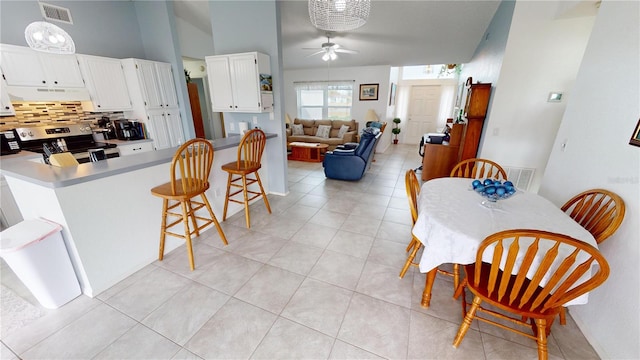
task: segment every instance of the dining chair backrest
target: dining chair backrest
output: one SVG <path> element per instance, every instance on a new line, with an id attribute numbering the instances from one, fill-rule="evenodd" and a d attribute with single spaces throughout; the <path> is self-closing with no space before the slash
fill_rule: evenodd
<path id="1" fill-rule="evenodd" d="M 173 195 L 177 195 L 180 191 L 184 194 L 198 194 L 209 188 L 209 178 L 214 156 L 214 150 L 212 144 L 207 140 L 199 138 L 195 138 L 186 142 L 178 148 L 172 160 L 171 167 L 171 190 Z"/>
<path id="2" fill-rule="evenodd" d="M 260 167 L 262 155 L 266 144 L 266 135 L 261 129 L 253 129 L 246 132 L 242 138 L 238 147 L 237 167 L 246 169 Z"/>
<path id="3" fill-rule="evenodd" d="M 498 164 L 491 160 L 478 158 L 471 158 L 460 162 L 453 168 L 450 174 L 450 177 L 459 177 L 475 179 L 489 178 L 507 180 L 507 176 L 505 170 Z"/>
<path id="4" fill-rule="evenodd" d="M 548 310 L 558 308 L 562 305 L 595 288 L 605 281 L 609 273 L 609 266 L 602 254 L 593 246 L 565 235 L 543 231 L 518 229 L 499 232 L 488 237 L 480 244 L 477 254 L 473 279 L 468 280 L 477 288 L 481 287 L 489 297 L 496 298 L 500 303 L 517 311 L 524 308 L 528 311 L 544 314 Z M 596 274 L 589 273 L 595 262 L 599 265 Z M 493 254 L 484 254 L 488 251 L 493 251 Z M 490 257 L 491 263 L 485 263 Z"/>
<path id="5" fill-rule="evenodd" d="M 625 204 L 620 196 L 610 191 L 603 189 L 591 189 L 583 192 L 575 196 L 564 204 L 561 209 L 593 235 L 598 244 L 602 242 L 612 235 L 618 228 L 622 222 L 625 214 Z"/>
<path id="6" fill-rule="evenodd" d="M 420 189 L 420 184 L 416 176 L 414 171 L 410 169 L 406 172 L 405 179 L 405 185 L 407 196 L 409 201 L 409 205 L 412 217 L 414 225 L 417 220 L 418 214 L 417 203 L 417 199 Z"/>

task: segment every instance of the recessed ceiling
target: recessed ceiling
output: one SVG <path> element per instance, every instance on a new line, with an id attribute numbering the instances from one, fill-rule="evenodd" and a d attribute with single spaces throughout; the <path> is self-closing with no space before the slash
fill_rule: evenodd
<path id="1" fill-rule="evenodd" d="M 445 1 L 406 1 L 402 0 L 386 1 L 374 1 L 371 5 L 370 17 L 366 24 L 360 28 L 346 33 L 335 33 L 331 40 L 346 48 L 356 50 L 359 54 L 342 54 L 330 65 L 338 67 L 385 65 L 397 66 L 468 62 L 472 57 L 501 1 L 478 1 L 474 0 L 460 1 L 449 0 Z M 323 67 L 328 65 L 318 56 L 308 57 L 314 50 L 303 50 L 303 48 L 319 48 L 327 39 L 324 31 L 319 30 L 312 26 L 309 19 L 307 1 L 277 1 L 280 8 L 283 69 L 298 69 Z M 174 3 L 176 15 L 206 33 L 211 33 L 208 5 L 207 1 L 179 0 Z"/>

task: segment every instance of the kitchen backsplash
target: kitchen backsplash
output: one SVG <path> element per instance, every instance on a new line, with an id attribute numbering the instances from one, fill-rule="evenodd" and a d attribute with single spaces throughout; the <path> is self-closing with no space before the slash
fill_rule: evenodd
<path id="1" fill-rule="evenodd" d="M 0 131 L 21 127 L 44 125 L 53 125 L 63 123 L 70 123 L 89 122 L 94 125 L 102 116 L 107 116 L 113 120 L 125 119 L 123 112 L 113 112 L 93 113 L 84 111 L 80 102 L 73 102 L 12 102 L 16 115 L 0 117 Z"/>

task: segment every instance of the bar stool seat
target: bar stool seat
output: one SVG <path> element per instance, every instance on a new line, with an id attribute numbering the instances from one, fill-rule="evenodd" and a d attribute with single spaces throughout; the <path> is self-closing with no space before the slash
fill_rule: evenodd
<path id="1" fill-rule="evenodd" d="M 158 259 L 162 262 L 164 255 L 164 248 L 166 235 L 185 239 L 191 271 L 195 269 L 195 265 L 192 247 L 192 235 L 199 236 L 201 230 L 210 224 L 214 224 L 223 243 L 227 245 L 227 240 L 205 194 L 209 187 L 209 176 L 213 161 L 214 150 L 210 142 L 204 139 L 197 138 L 189 141 L 182 145 L 175 153 L 170 168 L 171 181 L 157 186 L 151 189 L 151 194 L 163 199 L 162 221 L 160 238 L 159 255 Z M 183 235 L 168 230 L 178 224 L 183 224 L 184 228 Z M 209 215 L 205 217 L 195 213 L 205 207 Z M 176 218 L 173 222 L 166 222 L 169 216 Z M 176 207 L 181 207 L 181 212 L 172 212 Z M 201 201 L 193 200 L 200 195 Z M 190 227 L 189 218 L 193 226 L 193 231 Z M 198 220 L 203 222 L 198 226 Z"/>
<path id="2" fill-rule="evenodd" d="M 228 179 L 223 216 L 223 221 L 227 220 L 226 219 L 229 201 L 244 205 L 246 225 L 250 229 L 250 222 L 249 201 L 261 196 L 269 213 L 271 213 L 270 205 L 262 184 L 258 171 L 261 167 L 261 159 L 266 143 L 266 135 L 261 129 L 254 129 L 245 133 L 239 144 L 237 160 L 226 164 L 222 165 L 222 170 L 228 172 Z M 258 182 L 260 192 L 248 189 L 248 185 Z M 243 197 L 242 201 L 232 197 L 242 193 Z M 240 188 L 237 191 L 231 192 L 231 187 Z M 251 174 L 255 174 L 254 179 L 247 176 Z M 240 184 L 235 182 L 242 182 Z"/>

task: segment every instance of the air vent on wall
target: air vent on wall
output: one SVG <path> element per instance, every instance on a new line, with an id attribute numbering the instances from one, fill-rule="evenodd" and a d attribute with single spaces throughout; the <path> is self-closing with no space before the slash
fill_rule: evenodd
<path id="1" fill-rule="evenodd" d="M 535 169 L 531 168 L 526 168 L 506 167 L 505 169 L 507 173 L 507 178 L 515 184 L 516 188 L 524 191 L 528 190 L 532 180 Z"/>
<path id="2" fill-rule="evenodd" d="M 73 24 L 73 23 L 69 9 L 45 3 L 39 2 L 40 9 L 43 16 L 45 20 L 51 20 L 65 23 L 69 24 Z"/>

